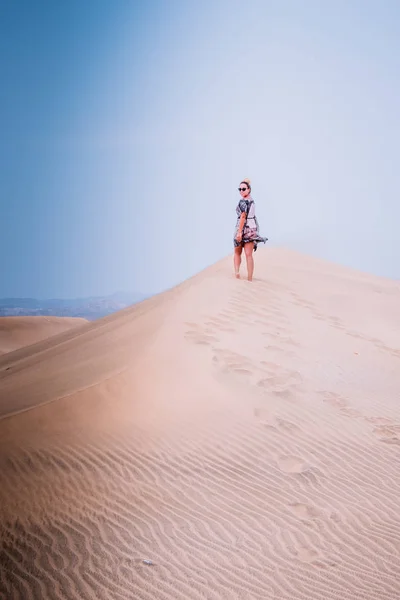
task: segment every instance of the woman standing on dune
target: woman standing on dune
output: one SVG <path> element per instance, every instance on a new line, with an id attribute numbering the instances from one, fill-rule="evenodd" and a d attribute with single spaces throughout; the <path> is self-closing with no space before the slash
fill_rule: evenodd
<path id="1" fill-rule="evenodd" d="M 248 280 L 252 282 L 254 267 L 253 251 L 256 251 L 258 242 L 265 243 L 268 238 L 260 237 L 258 222 L 255 213 L 255 203 L 251 195 L 251 183 L 249 179 L 244 179 L 240 184 L 238 189 L 241 195 L 241 198 L 238 203 L 236 208 L 237 218 L 234 241 L 234 266 L 236 278 L 240 278 L 240 274 L 241 256 L 243 248 L 245 252 L 247 267 Z"/>

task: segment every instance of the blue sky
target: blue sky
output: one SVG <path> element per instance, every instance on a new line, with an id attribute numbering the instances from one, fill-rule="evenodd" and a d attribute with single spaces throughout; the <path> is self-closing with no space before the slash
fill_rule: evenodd
<path id="1" fill-rule="evenodd" d="M 400 171 L 397 165 L 400 147 L 400 4 L 394 1 L 346 0 L 281 0 L 136 2 L 128 0 L 96 0 L 57 2 L 50 0 L 5 0 L 0 3 L 0 66 L 2 86 L 0 98 L 0 193 L 2 216 L 0 227 L 0 296 L 70 297 L 110 293 L 123 289 L 152 293 L 171 286 L 231 252 L 238 184 L 244 176 L 252 179 L 261 231 L 275 245 L 284 245 L 363 270 L 400 279 L 400 201 Z"/>

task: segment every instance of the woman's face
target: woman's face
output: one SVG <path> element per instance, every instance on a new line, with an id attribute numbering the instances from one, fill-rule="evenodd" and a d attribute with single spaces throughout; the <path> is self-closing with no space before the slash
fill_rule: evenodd
<path id="1" fill-rule="evenodd" d="M 250 191 L 249 188 L 246 183 L 241 183 L 238 188 L 242 197 L 244 198 L 247 197 Z"/>

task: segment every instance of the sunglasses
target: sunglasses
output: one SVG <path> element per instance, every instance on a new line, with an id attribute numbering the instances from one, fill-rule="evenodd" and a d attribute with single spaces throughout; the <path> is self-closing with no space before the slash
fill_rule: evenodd
<path id="1" fill-rule="evenodd" d="M 246 191 L 248 188 L 243 187 L 243 188 L 239 187 L 238 190 L 239 191 Z"/>

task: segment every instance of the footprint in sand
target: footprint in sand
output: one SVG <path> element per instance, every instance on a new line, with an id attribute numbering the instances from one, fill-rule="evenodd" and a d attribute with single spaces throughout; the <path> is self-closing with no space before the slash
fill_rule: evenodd
<path id="1" fill-rule="evenodd" d="M 234 321 L 235 323 L 242 321 L 241 317 L 245 316 L 240 311 L 236 310 L 232 310 L 228 309 L 229 310 L 222 311 L 221 315 L 222 314 L 224 318 L 225 318 L 230 322 Z"/>
<path id="2" fill-rule="evenodd" d="M 250 372 L 250 370 L 246 368 L 246 365 L 249 366 L 249 362 L 246 360 L 241 361 L 237 362 L 236 360 L 228 361 L 230 360 L 226 361 L 226 365 L 232 370 L 236 371 L 240 371 L 242 370 L 246 372 Z"/>
<path id="3" fill-rule="evenodd" d="M 270 329 L 271 325 L 271 321 L 264 321 L 260 324 L 269 329 L 260 333 L 262 334 L 260 335 L 272 337 L 270 336 L 278 337 L 283 334 L 286 334 L 287 331 L 286 328 L 278 326 L 275 321 L 274 324 L 274 328 Z"/>
<path id="4" fill-rule="evenodd" d="M 269 345 L 264 347 L 264 349 L 268 352 L 273 352 L 286 355 L 284 356 L 287 357 L 292 357 L 296 355 L 293 351 L 285 349 L 284 347 L 279 346 L 275 344 L 271 344 Z"/>
<path id="5" fill-rule="evenodd" d="M 201 331 L 201 327 L 196 323 L 192 322 L 185 322 L 184 325 L 188 328 L 188 332 L 190 330 L 195 331 L 193 330 Z"/>
<path id="6" fill-rule="evenodd" d="M 216 348 L 214 350 L 215 355 L 217 355 L 223 359 L 227 361 L 233 361 L 248 362 L 248 359 L 244 356 L 234 352 L 227 350 Z"/>
<path id="7" fill-rule="evenodd" d="M 271 306 L 269 308 L 263 311 L 262 315 L 263 317 L 267 316 L 271 316 L 275 318 L 281 319 L 285 319 L 285 318 L 282 314 L 281 310 L 279 308 L 275 308 Z"/>
<path id="8" fill-rule="evenodd" d="M 282 472 L 293 475 L 297 475 L 301 481 L 308 485 L 311 484 L 319 484 L 320 482 L 325 476 L 318 468 L 308 465 L 303 459 L 295 456 L 287 455 L 278 458 L 278 466 Z"/>
<path id="9" fill-rule="evenodd" d="M 382 417 L 365 417 L 364 420 L 370 423 L 377 425 L 389 425 L 393 422 L 390 421 L 390 419 Z"/>
<path id="10" fill-rule="evenodd" d="M 336 408 L 345 408 L 348 406 L 347 403 L 340 395 L 333 392 L 327 391 L 322 391 L 318 393 L 323 397 L 323 402 L 332 406 Z"/>
<path id="11" fill-rule="evenodd" d="M 278 390 L 276 389 L 271 392 L 273 396 L 288 401 L 294 401 L 295 399 L 295 394 L 292 390 L 288 389 L 282 389 Z"/>
<path id="12" fill-rule="evenodd" d="M 313 520 L 323 516 L 323 512 L 314 506 L 302 503 L 292 503 L 288 505 L 293 514 L 297 517 L 302 520 Z"/>
<path id="13" fill-rule="evenodd" d="M 302 382 L 302 377 L 298 372 L 294 371 L 284 371 L 276 365 L 274 365 L 275 369 L 271 372 L 271 369 L 269 372 L 269 377 L 261 379 L 258 383 L 260 387 L 283 386 L 289 383 L 296 382 Z M 274 374 L 279 370 L 283 373 L 279 375 Z"/>
<path id="14" fill-rule="evenodd" d="M 228 332 L 234 332 L 235 330 L 233 327 L 229 326 L 229 322 L 227 321 L 215 318 L 216 319 L 211 319 L 205 322 L 205 325 L 209 327 L 210 328 L 209 330 L 214 333 L 214 330 Z"/>
<path id="15" fill-rule="evenodd" d="M 349 410 L 349 406 L 345 399 L 340 395 L 333 392 L 320 392 L 323 398 L 323 402 L 333 407 L 338 409 L 343 412 L 344 411 Z"/>
<path id="16" fill-rule="evenodd" d="M 336 325 L 341 325 L 342 323 L 340 319 L 336 317 L 329 317 L 328 320 L 331 324 Z"/>
<path id="17" fill-rule="evenodd" d="M 209 320 L 205 322 L 206 325 L 219 327 L 220 326 L 224 326 L 229 323 L 228 322 L 226 319 L 222 319 L 217 317 L 207 316 L 205 317 Z"/>
<path id="18" fill-rule="evenodd" d="M 267 388 L 267 389 L 277 385 L 283 385 L 286 383 L 286 379 L 283 377 L 274 377 L 269 377 L 263 378 L 257 382 L 257 387 Z"/>
<path id="19" fill-rule="evenodd" d="M 269 337 L 271 341 L 271 344 L 269 344 L 268 348 L 276 348 L 278 347 L 272 343 L 279 340 L 281 350 L 287 352 L 284 347 L 300 348 L 300 345 L 293 337 L 289 336 L 285 330 L 279 330 L 275 329 L 275 331 L 269 331 L 261 333 L 265 337 Z"/>
<path id="20" fill-rule="evenodd" d="M 338 409 L 340 413 L 346 416 L 355 418 L 363 416 L 361 412 L 349 406 L 345 399 L 338 394 L 331 392 L 319 392 L 323 397 L 323 402 L 332 406 L 333 407 Z"/>
<path id="21" fill-rule="evenodd" d="M 339 409 L 341 413 L 345 415 L 346 416 L 355 418 L 357 417 L 361 417 L 363 416 L 362 413 L 357 410 L 350 407 L 344 407 L 340 409 Z"/>
<path id="22" fill-rule="evenodd" d="M 317 551 L 313 549 L 305 547 L 300 547 L 296 549 L 296 555 L 298 559 L 302 562 L 309 563 L 314 562 L 318 559 L 319 555 Z"/>
<path id="23" fill-rule="evenodd" d="M 254 411 L 254 416 L 265 424 L 267 425 L 269 423 L 270 417 L 270 413 L 267 409 L 260 407 L 255 407 L 253 413 Z"/>
<path id="24" fill-rule="evenodd" d="M 228 366 L 228 370 L 229 370 L 236 374 L 240 376 L 248 376 L 252 374 L 252 372 L 248 369 L 236 366 Z"/>
<path id="25" fill-rule="evenodd" d="M 300 427 L 294 423 L 291 422 L 285 419 L 280 418 L 276 418 L 275 420 L 276 426 L 280 431 L 287 433 L 293 434 L 297 434 L 301 432 L 302 431 Z"/>
<path id="26" fill-rule="evenodd" d="M 284 368 L 282 365 L 274 362 L 266 361 L 260 361 L 263 371 L 265 371 L 268 376 L 268 379 L 273 383 L 275 382 L 279 384 L 286 383 L 290 380 L 298 382 L 302 382 L 303 378 L 299 372 L 297 371 Z"/>
<path id="27" fill-rule="evenodd" d="M 311 467 L 301 472 L 300 477 L 302 482 L 308 485 L 310 484 L 315 485 L 321 483 L 321 480 L 325 479 L 325 475 L 322 471 L 315 467 Z"/>
<path id="28" fill-rule="evenodd" d="M 361 335 L 357 332 L 353 331 L 347 331 L 346 334 L 347 336 L 352 337 L 356 339 L 361 339 L 366 340 L 365 336 Z"/>
<path id="29" fill-rule="evenodd" d="M 299 561 L 304 564 L 309 564 L 313 567 L 324 569 L 338 566 L 336 561 L 326 557 L 321 550 L 312 544 L 308 544 L 306 540 L 301 540 L 297 539 L 299 531 L 293 530 L 291 532 L 285 531 L 282 532 L 282 537 L 287 543 L 287 549 L 294 559 Z"/>
<path id="30" fill-rule="evenodd" d="M 311 564 L 315 567 L 322 569 L 332 568 L 338 566 L 336 561 L 324 558 L 321 554 L 314 549 L 309 547 L 303 546 L 299 546 L 295 551 L 297 559 L 303 563 L 307 563 Z"/>
<path id="31" fill-rule="evenodd" d="M 388 444 L 396 445 L 400 445 L 400 426 L 396 425 L 387 425 L 385 426 L 381 426 L 374 428 L 373 432 L 378 438 L 382 442 Z"/>
<path id="32" fill-rule="evenodd" d="M 299 348 L 300 344 L 296 342 L 293 338 L 283 335 L 277 332 L 264 332 L 262 335 L 267 338 L 268 345 L 267 348 L 270 349 L 276 349 L 280 348 L 281 351 L 293 355 L 293 350 L 289 350 L 287 349 Z M 279 346 L 275 343 L 279 341 Z"/>
<path id="33" fill-rule="evenodd" d="M 185 338 L 195 344 L 200 345 L 210 345 L 213 343 L 218 342 L 218 338 L 212 335 L 198 331 L 187 331 L 185 334 Z"/>
<path id="34" fill-rule="evenodd" d="M 279 457 L 278 461 L 278 465 L 281 471 L 292 474 L 300 474 L 306 472 L 308 467 L 305 462 L 301 458 L 293 456 L 287 455 L 289 456 L 283 456 Z"/>
<path id="35" fill-rule="evenodd" d="M 248 377 L 253 375 L 252 365 L 246 357 L 229 351 L 213 348 L 214 352 L 213 361 L 219 369 L 226 373 L 232 373 L 238 376 L 244 377 L 242 376 Z"/>
<path id="36" fill-rule="evenodd" d="M 314 505 L 298 502 L 293 502 L 288 505 L 289 510 L 298 518 L 303 521 L 315 521 L 319 519 L 328 519 L 336 523 L 341 523 L 342 519 L 340 515 L 335 511 L 324 510 L 319 508 Z"/>
<path id="37" fill-rule="evenodd" d="M 299 433 L 303 430 L 299 426 L 292 422 L 286 419 L 279 417 L 271 415 L 271 412 L 267 409 L 263 407 L 255 407 L 253 411 L 254 416 L 259 420 L 260 420 L 265 427 L 278 433 L 281 433 L 294 435 Z"/>
<path id="38" fill-rule="evenodd" d="M 300 344 L 291 337 L 284 337 L 286 338 L 281 338 L 281 342 L 285 345 L 288 346 L 300 348 Z"/>
<path id="39" fill-rule="evenodd" d="M 257 386 L 261 388 L 266 390 L 268 394 L 291 402 L 296 400 L 296 396 L 302 391 L 300 386 L 294 383 L 290 383 L 290 376 L 284 378 L 285 383 L 278 383 L 278 380 L 274 378 L 263 378 L 257 382 Z"/>
<path id="40" fill-rule="evenodd" d="M 289 384 L 283 385 L 271 384 L 268 378 L 257 381 L 257 386 L 267 390 L 268 394 L 287 401 L 293 402 L 296 398 L 296 392 L 301 391 L 296 384 Z"/>
<path id="41" fill-rule="evenodd" d="M 280 366 L 276 363 L 262 360 L 261 362 L 260 360 L 260 364 L 266 371 L 271 377 L 276 371 L 276 370 L 280 368 Z"/>

